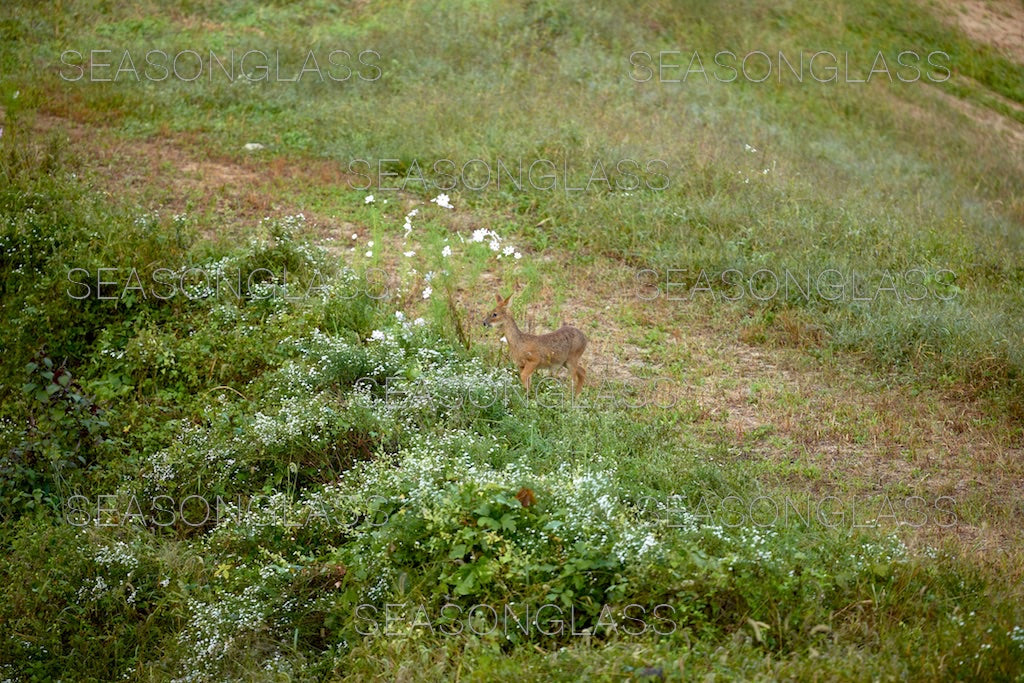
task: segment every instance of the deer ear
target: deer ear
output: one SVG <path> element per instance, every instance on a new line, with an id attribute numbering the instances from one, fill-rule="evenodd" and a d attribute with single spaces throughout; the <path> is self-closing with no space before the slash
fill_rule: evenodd
<path id="1" fill-rule="evenodd" d="M 503 305 L 507 305 L 507 304 L 514 294 L 510 293 L 509 296 L 504 299 L 503 304 Z"/>
<path id="2" fill-rule="evenodd" d="M 502 304 L 503 302 L 503 300 L 500 294 L 501 293 L 496 293 L 496 300 L 498 304 Z"/>

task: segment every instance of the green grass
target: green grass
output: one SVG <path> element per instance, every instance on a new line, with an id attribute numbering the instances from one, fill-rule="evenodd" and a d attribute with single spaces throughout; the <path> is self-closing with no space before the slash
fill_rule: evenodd
<path id="1" fill-rule="evenodd" d="M 0 678 L 100 680 L 477 680 L 814 679 L 826 671 L 839 680 L 1021 680 L 1024 654 L 1019 512 L 1013 505 L 1024 401 L 1023 172 L 1019 145 L 977 118 L 980 111 L 1019 128 L 1024 67 L 949 27 L 935 8 L 870 1 L 862 4 L 657 3 L 640 11 L 621 3 L 297 3 L 15 5 L 0 12 L 0 321 L 5 337 L 0 369 L 0 623 Z M 852 73 L 862 77 L 880 50 L 890 63 L 901 50 L 948 55 L 949 80 L 917 83 L 634 81 L 629 56 L 640 51 L 684 66 L 698 50 L 709 73 L 717 50 L 809 56 L 819 50 L 850 54 Z M 138 70 L 147 51 L 280 52 L 283 77 L 343 49 L 358 72 L 345 82 L 203 79 L 67 81 L 92 49 L 131 54 Z M 590 335 L 594 385 L 574 404 L 559 377 L 525 398 L 499 344 L 476 329 L 495 289 L 515 293 L 514 313 L 540 330 L 570 319 Z M 480 604 L 511 610 L 552 605 L 575 615 L 574 628 L 544 632 L 444 631 L 446 604 L 465 612 Z M 819 515 L 763 525 L 750 507 L 737 519 L 724 502 L 801 500 L 804 495 L 862 507 L 839 522 Z M 257 274 L 240 291 L 203 292 L 199 272 Z M 630 407 L 655 379 L 664 379 L 671 405 Z M 163 300 L 150 287 L 161 267 L 186 288 Z M 792 273 L 792 288 L 769 296 L 757 272 Z M 621 629 L 630 604 L 648 610 L 644 634 Z M 922 512 L 885 506 L 925 500 L 927 524 L 897 524 Z M 996 550 L 971 545 L 990 524 L 1003 535 Z M 833 270 L 844 288 L 796 288 Z M 655 606 L 672 613 L 672 626 L 653 633 Z M 944 479 L 944 469 L 976 478 L 964 488 Z M 444 189 L 455 209 L 429 203 Z M 389 603 L 412 608 L 387 621 Z"/>

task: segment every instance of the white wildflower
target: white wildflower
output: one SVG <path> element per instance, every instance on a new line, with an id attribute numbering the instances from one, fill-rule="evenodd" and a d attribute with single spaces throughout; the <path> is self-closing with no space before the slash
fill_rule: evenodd
<path id="1" fill-rule="evenodd" d="M 431 202 L 436 203 L 439 207 L 449 209 L 453 208 L 448 195 L 443 193 L 430 200 Z"/>

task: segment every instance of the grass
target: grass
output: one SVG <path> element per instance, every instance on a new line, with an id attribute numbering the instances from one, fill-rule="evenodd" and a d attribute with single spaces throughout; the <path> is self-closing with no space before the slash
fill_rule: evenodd
<path id="1" fill-rule="evenodd" d="M 13 6 L 0 12 L 0 311 L 6 346 L 0 365 L 0 538 L 3 542 L 0 677 L 22 680 L 451 680 L 683 680 L 876 679 L 1021 680 L 1024 649 L 1019 489 L 1023 389 L 1021 93 L 1024 66 L 959 32 L 936 6 L 871 2 L 808 7 L 658 2 L 641 12 L 617 3 L 258 4 Z M 571 321 L 589 336 L 589 388 L 572 402 L 562 376 L 546 379 L 526 398 L 499 343 L 479 328 L 494 291 L 515 292 L 512 308 L 522 328 L 542 332 Z M 720 50 L 807 58 L 819 50 L 848 55 L 850 79 L 718 83 L 713 59 Z M 891 66 L 902 49 L 946 65 L 911 83 L 864 77 L 880 51 Z M 275 54 L 275 68 L 255 83 L 210 70 L 210 51 L 231 68 L 230 54 Z M 153 81 L 144 56 L 184 54 L 177 76 Z M 536 621 L 492 629 L 481 606 Z M 185 81 L 189 49 L 205 57 L 203 78 Z M 696 50 L 707 72 L 678 82 Z M 346 81 L 317 78 L 332 67 L 353 69 Z"/>

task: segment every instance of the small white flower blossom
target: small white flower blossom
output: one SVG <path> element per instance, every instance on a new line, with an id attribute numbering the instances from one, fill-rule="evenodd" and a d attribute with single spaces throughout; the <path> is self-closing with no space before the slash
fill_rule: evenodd
<path id="1" fill-rule="evenodd" d="M 358 239 L 358 235 L 357 233 L 353 233 L 351 236 L 351 239 L 354 240 Z"/>
<path id="2" fill-rule="evenodd" d="M 374 245 L 374 241 L 372 240 L 370 240 L 367 245 L 368 247 L 372 248 Z"/>
<path id="3" fill-rule="evenodd" d="M 373 254 L 372 250 L 369 250 L 365 252 L 365 256 L 368 258 L 372 257 L 373 255 Z"/>
<path id="4" fill-rule="evenodd" d="M 364 204 L 369 204 L 374 203 L 375 200 L 374 195 L 370 194 L 371 195 L 367 195 L 364 199 Z"/>
<path id="5" fill-rule="evenodd" d="M 423 299 L 429 299 L 432 293 L 432 287 L 428 285 L 424 288 L 422 296 Z"/>
<path id="6" fill-rule="evenodd" d="M 451 256 L 452 252 L 451 248 L 449 245 L 445 245 L 442 250 L 442 255 L 443 257 L 447 257 Z"/>
<path id="7" fill-rule="evenodd" d="M 405 319 L 404 313 L 401 311 L 395 311 L 395 318 L 400 322 L 404 321 Z"/>
<path id="8" fill-rule="evenodd" d="M 416 253 L 414 250 L 410 250 L 405 252 L 404 251 L 403 255 L 408 258 L 414 257 Z"/>
<path id="9" fill-rule="evenodd" d="M 430 200 L 431 202 L 436 203 L 439 207 L 449 209 L 453 208 L 448 195 L 443 193 Z"/>
<path id="10" fill-rule="evenodd" d="M 414 327 L 415 326 L 422 326 L 426 324 L 426 321 L 421 317 L 417 317 L 413 322 Z"/>

